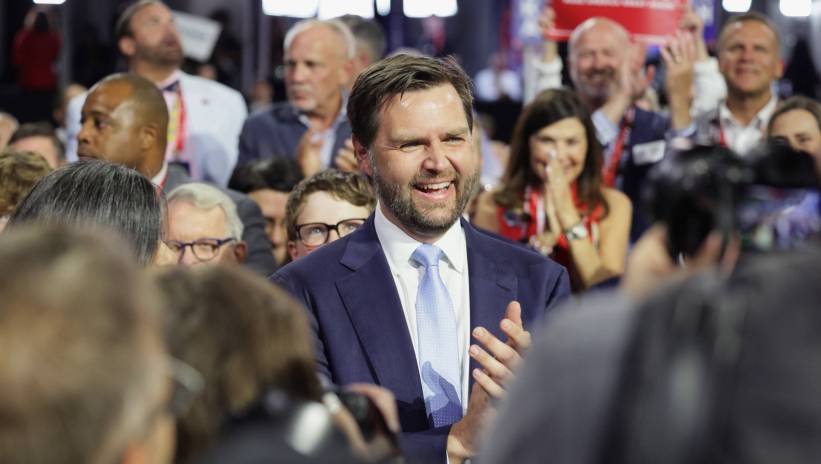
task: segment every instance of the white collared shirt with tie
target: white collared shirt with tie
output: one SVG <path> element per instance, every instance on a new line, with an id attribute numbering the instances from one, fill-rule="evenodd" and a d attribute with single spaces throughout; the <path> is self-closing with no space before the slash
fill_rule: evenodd
<path id="1" fill-rule="evenodd" d="M 469 363 L 468 349 L 470 342 L 470 304 L 468 268 L 465 234 L 458 219 L 440 239 L 433 244 L 443 249 L 442 263 L 439 267 L 441 277 L 450 295 L 454 308 L 457 331 L 456 336 L 460 368 L 460 383 L 463 415 L 466 413 L 468 403 Z M 409 236 L 386 218 L 379 203 L 376 208 L 374 224 L 378 239 L 386 256 L 401 304 L 417 361 L 419 357 L 416 322 L 416 301 L 419 282 L 424 270 L 422 266 L 417 266 L 411 259 L 411 255 L 421 243 Z"/>

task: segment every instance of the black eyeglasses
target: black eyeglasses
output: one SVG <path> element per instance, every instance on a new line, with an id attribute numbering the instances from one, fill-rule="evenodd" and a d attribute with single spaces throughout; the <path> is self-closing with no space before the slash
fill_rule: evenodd
<path id="1" fill-rule="evenodd" d="M 319 246 L 327 243 L 331 229 L 336 231 L 339 236 L 343 237 L 353 232 L 361 226 L 367 220 L 364 218 L 352 218 L 343 220 L 335 224 L 315 223 L 309 223 L 296 225 L 297 235 L 303 244 L 307 246 Z"/>
<path id="2" fill-rule="evenodd" d="M 225 244 L 235 240 L 232 236 L 224 239 L 208 238 L 199 239 L 195 241 L 188 242 L 184 242 L 173 240 L 166 240 L 165 243 L 169 248 L 173 252 L 181 258 L 184 252 L 185 248 L 190 247 L 193 254 L 199 261 L 208 261 L 214 259 L 217 255 L 220 248 Z"/>

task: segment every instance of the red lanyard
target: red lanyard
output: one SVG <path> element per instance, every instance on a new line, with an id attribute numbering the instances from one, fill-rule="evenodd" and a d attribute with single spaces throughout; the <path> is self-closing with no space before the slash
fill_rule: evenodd
<path id="1" fill-rule="evenodd" d="M 181 90 L 181 85 L 177 85 L 177 100 L 179 107 L 179 111 L 178 128 L 176 136 L 175 146 L 177 154 L 182 153 L 185 146 L 186 128 L 186 111 L 185 104 Z"/>
<path id="2" fill-rule="evenodd" d="M 722 121 L 721 122 L 720 109 L 719 114 L 717 118 L 717 122 L 719 135 L 718 145 L 724 148 L 728 148 L 724 127 Z"/>
<path id="3" fill-rule="evenodd" d="M 633 108 L 630 108 L 622 120 L 619 133 L 611 151 L 610 162 L 605 168 L 603 174 L 604 185 L 611 188 L 615 187 L 615 183 L 622 156 L 632 127 L 634 116 Z"/>

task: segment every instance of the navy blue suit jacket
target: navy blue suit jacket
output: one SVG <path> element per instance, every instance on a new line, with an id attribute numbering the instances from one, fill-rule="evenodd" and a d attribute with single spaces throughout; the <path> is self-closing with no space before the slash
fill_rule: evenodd
<path id="1" fill-rule="evenodd" d="M 648 163 L 638 163 L 633 154 L 633 147 L 650 142 L 659 141 L 664 141 L 667 133 L 670 129 L 670 120 L 660 114 L 643 110 L 635 107 L 635 118 L 625 147 L 625 151 L 619 171 L 619 189 L 629 197 L 633 205 L 633 211 L 630 238 L 630 242 L 634 243 L 649 226 L 649 219 L 644 212 L 643 197 L 643 190 L 649 170 L 659 161 Z"/>
<path id="2" fill-rule="evenodd" d="M 387 259 L 378 240 L 372 216 L 358 231 L 280 269 L 270 279 L 291 291 L 307 308 L 315 342 L 318 371 L 332 382 L 341 385 L 356 382 L 374 383 L 389 389 L 396 397 L 403 434 L 401 440 L 402 449 L 411 461 L 445 462 L 448 427 L 432 428 L 426 413 L 421 384 L 411 338 Z M 521 303 L 523 323 L 529 329 L 553 307 L 570 294 L 567 272 L 563 267 L 527 249 L 491 236 L 462 221 L 467 247 L 471 329 L 481 325 L 503 340 L 507 338 L 498 327 L 509 301 L 516 300 Z M 476 367 L 471 359 L 471 369 Z"/>
<path id="3" fill-rule="evenodd" d="M 276 156 L 296 159 L 296 149 L 307 128 L 299 119 L 297 110 L 287 102 L 279 102 L 248 117 L 244 123 L 239 138 L 239 152 L 237 166 L 245 164 L 259 159 L 266 159 Z M 332 153 L 331 168 L 337 152 L 351 135 L 350 123 L 346 119 L 338 124 L 335 129 L 335 137 Z"/>

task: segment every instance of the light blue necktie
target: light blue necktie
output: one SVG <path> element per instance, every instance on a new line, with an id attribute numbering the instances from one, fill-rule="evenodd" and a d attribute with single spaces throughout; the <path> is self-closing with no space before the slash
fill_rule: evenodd
<path id="1" fill-rule="evenodd" d="M 418 350 L 423 392 L 427 411 L 435 427 L 451 424 L 462 418 L 460 370 L 457 343 L 457 330 L 453 304 L 439 272 L 439 261 L 443 252 L 439 247 L 423 243 L 413 252 L 411 259 L 423 267 L 424 271 L 419 284 L 416 302 L 416 315 Z"/>

